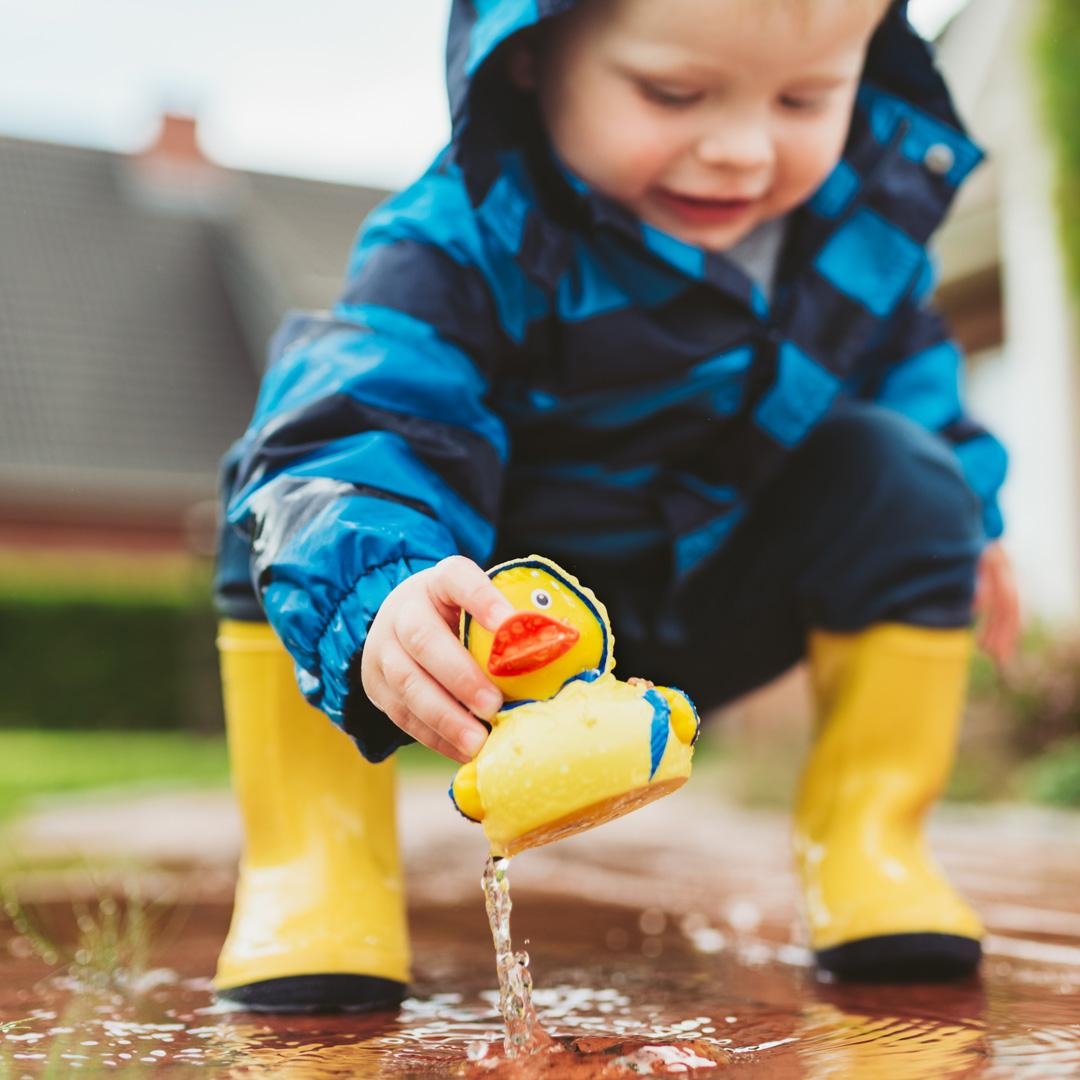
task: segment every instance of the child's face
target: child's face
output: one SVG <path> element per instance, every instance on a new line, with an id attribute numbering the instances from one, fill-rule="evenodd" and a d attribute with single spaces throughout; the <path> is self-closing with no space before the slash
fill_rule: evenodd
<path id="1" fill-rule="evenodd" d="M 591 0 L 555 22 L 534 52 L 517 59 L 519 81 L 535 87 L 549 136 L 558 155 L 576 175 L 650 224 L 708 250 L 725 250 L 764 221 L 784 214 L 806 200 L 831 172 L 842 153 L 867 44 L 888 3 L 883 0 Z"/>

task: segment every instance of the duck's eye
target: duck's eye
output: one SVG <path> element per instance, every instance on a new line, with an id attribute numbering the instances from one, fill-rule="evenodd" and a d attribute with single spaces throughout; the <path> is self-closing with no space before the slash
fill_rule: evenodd
<path id="1" fill-rule="evenodd" d="M 552 600 L 549 593 L 541 589 L 537 589 L 532 592 L 531 596 L 531 600 L 534 606 L 539 609 L 545 609 L 551 606 Z"/>

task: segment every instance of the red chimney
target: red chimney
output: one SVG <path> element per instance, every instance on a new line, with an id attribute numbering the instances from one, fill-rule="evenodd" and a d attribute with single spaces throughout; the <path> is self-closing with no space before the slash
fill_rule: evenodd
<path id="1" fill-rule="evenodd" d="M 197 118 L 166 111 L 156 137 L 151 144 L 128 159 L 127 178 L 136 197 L 158 209 L 173 210 L 178 212 L 214 215 L 226 209 L 235 185 L 236 175 L 214 162 L 204 154 L 199 144 Z"/>
<path id="2" fill-rule="evenodd" d="M 169 113 L 165 113 L 155 142 L 143 151 L 140 156 L 144 158 L 161 159 L 174 162 L 184 162 L 205 165 L 212 165 L 199 147 L 197 133 L 197 122 L 195 117 Z"/>

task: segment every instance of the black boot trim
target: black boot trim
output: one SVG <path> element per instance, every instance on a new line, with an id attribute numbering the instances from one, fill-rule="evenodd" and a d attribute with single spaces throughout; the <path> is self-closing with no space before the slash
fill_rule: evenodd
<path id="1" fill-rule="evenodd" d="M 970 974 L 981 961 L 980 941 L 957 935 L 927 932 L 884 935 L 852 941 L 816 953 L 818 967 L 841 978 L 867 982 L 936 981 L 960 978 Z"/>
<path id="2" fill-rule="evenodd" d="M 316 974 L 268 979 L 216 992 L 217 1000 L 243 1007 L 247 1011 L 271 1013 L 323 1013 L 372 1011 L 398 1007 L 405 994 L 405 985 L 395 980 L 371 976 L 347 974 Z"/>

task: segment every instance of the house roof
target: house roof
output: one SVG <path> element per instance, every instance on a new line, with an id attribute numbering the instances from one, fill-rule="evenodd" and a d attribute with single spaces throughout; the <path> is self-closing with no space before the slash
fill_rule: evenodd
<path id="1" fill-rule="evenodd" d="M 133 158 L 102 151 L 0 137 L 0 437 L 0 498 L 79 502 L 104 494 L 120 502 L 148 497 L 186 502 L 213 494 L 219 455 L 247 423 L 255 395 L 265 339 L 288 306 L 324 306 L 332 300 L 356 227 L 383 193 L 366 189 L 208 168 L 220 180 L 214 202 L 148 197 L 149 179 Z"/>

